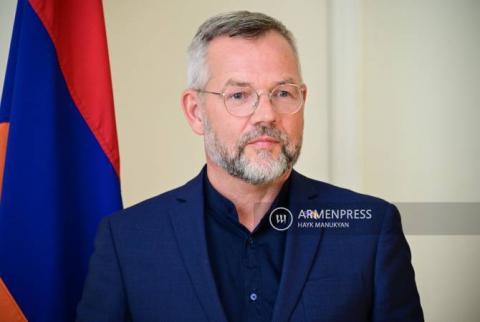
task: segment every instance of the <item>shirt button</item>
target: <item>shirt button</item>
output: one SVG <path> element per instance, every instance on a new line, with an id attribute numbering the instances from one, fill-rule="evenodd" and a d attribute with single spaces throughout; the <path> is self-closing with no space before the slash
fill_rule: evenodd
<path id="1" fill-rule="evenodd" d="M 254 245 L 254 241 L 252 237 L 248 237 L 247 242 L 249 246 L 253 247 Z"/>
<path id="2" fill-rule="evenodd" d="M 250 294 L 250 300 L 252 301 L 256 301 L 257 299 L 257 294 L 253 292 L 253 293 Z"/>

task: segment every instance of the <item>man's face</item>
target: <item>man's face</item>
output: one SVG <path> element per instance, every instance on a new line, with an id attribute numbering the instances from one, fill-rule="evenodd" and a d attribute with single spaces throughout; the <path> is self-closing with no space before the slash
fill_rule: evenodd
<path id="1" fill-rule="evenodd" d="M 293 115 L 279 114 L 266 95 L 262 95 L 254 113 L 246 117 L 235 117 L 225 109 L 223 97 L 209 94 L 201 94 L 203 116 L 204 140 L 207 158 L 223 168 L 230 174 L 252 184 L 257 185 L 271 182 L 291 168 L 298 158 L 301 149 L 303 128 L 303 107 Z M 288 42 L 277 32 L 270 32 L 257 39 L 246 39 L 238 37 L 218 37 L 209 43 L 207 59 L 210 78 L 204 90 L 218 92 L 222 91 L 227 83 L 247 83 L 258 91 L 267 93 L 281 82 L 301 83 L 296 57 Z"/>

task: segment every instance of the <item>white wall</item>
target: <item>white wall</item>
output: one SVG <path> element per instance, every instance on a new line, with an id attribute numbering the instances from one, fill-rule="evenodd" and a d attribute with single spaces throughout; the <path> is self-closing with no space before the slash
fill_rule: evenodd
<path id="1" fill-rule="evenodd" d="M 298 169 L 310 176 L 347 186 L 397 202 L 413 201 L 451 202 L 480 201 L 480 131 L 476 125 L 480 119 L 480 36 L 480 1 L 456 0 L 311 0 L 296 4 L 290 1 L 243 1 L 241 7 L 234 1 L 160 1 L 104 0 L 121 152 L 124 204 L 129 205 L 180 184 L 195 174 L 203 163 L 201 139 L 192 134 L 180 111 L 179 96 L 185 85 L 185 50 L 199 23 L 216 12 L 238 9 L 248 9 L 266 12 L 284 21 L 297 37 L 306 83 L 310 86 L 306 112 L 305 145 Z M 432 235 L 409 235 L 421 298 L 427 321 L 444 322 L 474 322 L 480 320 L 480 308 L 477 303 L 480 296 L 480 239 L 478 235 L 444 235 L 440 232 Z M 0 0 L 0 81 L 3 76 L 15 5 L 15 0 Z"/>
<path id="2" fill-rule="evenodd" d="M 364 0 L 364 52 L 363 56 L 364 78 L 363 126 L 364 130 L 364 191 L 399 201 L 480 201 L 480 148 L 478 123 L 480 119 L 480 36 L 480 1 L 458 0 L 430 0 L 414 1 Z"/>

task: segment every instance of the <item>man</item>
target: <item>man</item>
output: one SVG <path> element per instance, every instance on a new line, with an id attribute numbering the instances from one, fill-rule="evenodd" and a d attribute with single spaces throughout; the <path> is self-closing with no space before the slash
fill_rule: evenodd
<path id="1" fill-rule="evenodd" d="M 219 15 L 208 20 L 200 27 L 189 48 L 188 88 L 182 95 L 183 111 L 193 131 L 204 136 L 206 164 L 198 176 L 183 186 L 141 203 L 105 219 L 100 225 L 82 300 L 78 308 L 78 321 L 290 321 L 294 322 L 307 321 L 424 321 L 410 259 L 410 251 L 401 229 L 400 217 L 395 207 L 387 202 L 307 178 L 292 169 L 300 153 L 303 129 L 303 111 L 307 90 L 302 81 L 297 52 L 292 35 L 279 21 L 262 14 L 242 11 Z M 331 219 L 343 220 L 334 224 Z"/>

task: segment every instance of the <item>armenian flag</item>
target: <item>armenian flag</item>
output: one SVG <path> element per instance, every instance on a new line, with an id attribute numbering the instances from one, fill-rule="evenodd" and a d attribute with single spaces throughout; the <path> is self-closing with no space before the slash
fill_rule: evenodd
<path id="1" fill-rule="evenodd" d="M 0 109 L 0 321 L 63 322 L 74 321 L 76 307 L 81 295 L 97 225 L 102 217 L 122 208 L 119 174 L 119 157 L 105 25 L 101 0 L 19 0 L 16 13 Z"/>

